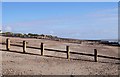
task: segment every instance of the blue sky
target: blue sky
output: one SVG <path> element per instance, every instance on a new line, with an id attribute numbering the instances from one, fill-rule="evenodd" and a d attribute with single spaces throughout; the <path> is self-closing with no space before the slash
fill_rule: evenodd
<path id="1" fill-rule="evenodd" d="M 61 37 L 71 38 L 82 39 L 116 39 L 118 36 L 118 3 L 116 2 L 3 2 L 2 5 L 2 27 L 3 31 L 8 31 L 24 33 L 29 33 L 48 34 L 55 35 Z"/>

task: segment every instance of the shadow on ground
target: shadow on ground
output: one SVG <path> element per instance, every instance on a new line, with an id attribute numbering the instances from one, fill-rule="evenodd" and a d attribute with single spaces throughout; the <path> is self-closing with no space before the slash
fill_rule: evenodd
<path id="1" fill-rule="evenodd" d="M 8 52 L 17 53 L 30 55 L 43 56 L 39 54 L 30 53 L 26 52 L 22 52 L 14 50 L 10 50 L 8 51 L 4 49 L 0 49 L 0 51 L 4 51 Z M 95 61 L 90 60 L 86 60 L 80 59 L 71 58 L 68 60 L 77 60 L 82 61 L 93 62 Z M 105 63 L 118 64 L 119 66 L 120 62 L 120 61 L 118 62 L 107 62 L 99 61 L 96 63 Z M 66 59 L 68 58 L 55 56 L 49 55 L 43 55 L 46 57 L 50 57 L 57 58 Z"/>

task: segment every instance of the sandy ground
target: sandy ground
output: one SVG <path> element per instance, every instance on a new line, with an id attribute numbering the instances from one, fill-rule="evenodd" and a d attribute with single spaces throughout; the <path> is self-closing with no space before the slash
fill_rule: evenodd
<path id="1" fill-rule="evenodd" d="M 5 45 L 2 45 L 1 49 L 4 51 L 0 50 L 0 51 L 2 54 L 2 74 L 5 75 L 97 75 L 118 75 L 119 71 L 118 72 L 118 67 L 120 62 L 117 60 L 110 59 L 104 58 L 98 58 L 98 62 L 93 62 L 95 58 L 91 57 L 82 55 L 71 55 L 71 59 L 69 60 L 66 59 L 66 53 L 62 53 L 51 51 L 45 51 L 45 56 L 41 56 L 40 54 L 40 50 L 27 48 L 27 54 L 23 54 L 22 51 L 23 51 L 21 47 L 19 47 L 11 46 L 11 47 L 10 51 L 5 51 L 6 48 Z M 65 52 L 66 45 L 69 45 L 70 47 L 70 51 L 73 52 L 80 52 L 89 53 L 93 54 L 93 49 L 95 49 L 95 47 L 98 51 L 98 54 L 108 56 L 118 57 L 118 47 L 107 46 L 103 45 L 96 45 L 78 44 L 68 43 L 62 42 L 39 39 L 14 38 L 10 38 L 11 42 L 11 43 L 16 44 L 22 45 L 22 41 L 25 40 L 28 42 L 27 46 L 40 47 L 40 43 L 42 42 L 45 44 L 45 48 L 55 49 L 64 50 Z M 2 38 L 2 42 L 5 42 L 6 38 L 6 37 L 0 37 L 1 38 Z"/>

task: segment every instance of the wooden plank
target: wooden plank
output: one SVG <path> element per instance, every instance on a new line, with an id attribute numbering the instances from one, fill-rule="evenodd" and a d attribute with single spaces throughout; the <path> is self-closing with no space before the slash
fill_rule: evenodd
<path id="1" fill-rule="evenodd" d="M 105 58 L 113 59 L 120 60 L 120 58 L 113 57 L 100 55 L 97 55 L 98 57 Z"/>

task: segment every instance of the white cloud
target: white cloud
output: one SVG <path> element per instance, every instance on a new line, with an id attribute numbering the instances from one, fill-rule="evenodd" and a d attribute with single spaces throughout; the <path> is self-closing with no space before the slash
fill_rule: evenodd
<path id="1" fill-rule="evenodd" d="M 6 26 L 4 30 L 6 31 L 4 32 L 11 32 L 12 30 L 13 29 L 9 26 Z"/>
<path id="2" fill-rule="evenodd" d="M 53 35 L 54 35 L 54 31 L 50 31 L 50 34 Z"/>
<path id="3" fill-rule="evenodd" d="M 0 24 L 0 31 L 2 28 L 2 24 Z"/>

